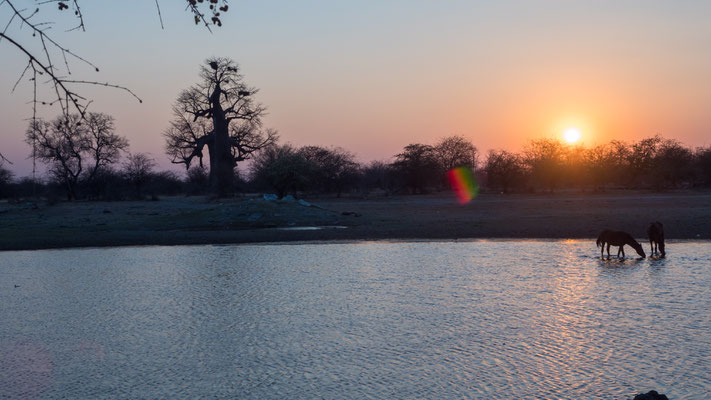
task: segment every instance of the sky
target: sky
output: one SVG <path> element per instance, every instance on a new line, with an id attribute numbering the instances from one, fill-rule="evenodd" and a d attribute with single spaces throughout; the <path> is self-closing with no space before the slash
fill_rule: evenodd
<path id="1" fill-rule="evenodd" d="M 143 99 L 142 104 L 118 89 L 88 87 L 82 92 L 93 100 L 90 110 L 108 113 L 116 118 L 117 133 L 128 138 L 133 152 L 149 152 L 163 168 L 173 168 L 164 153 L 162 133 L 171 119 L 171 107 L 180 92 L 197 82 L 200 63 L 212 56 L 230 57 L 238 62 L 247 83 L 260 89 L 255 98 L 269 109 L 264 126 L 278 129 L 282 143 L 344 147 L 363 161 L 390 159 L 409 143 L 433 144 L 442 137 L 460 135 L 472 141 L 483 154 L 490 149 L 521 150 L 528 140 L 545 137 L 558 138 L 571 126 L 581 130 L 583 145 L 595 145 L 614 139 L 633 141 L 658 134 L 693 147 L 710 145 L 711 63 L 711 1 L 453 1 L 398 0 L 229 2 L 230 8 L 212 33 L 194 24 L 182 1 L 160 1 L 164 26 L 162 30 L 154 2 L 96 0 L 80 2 L 87 31 L 64 32 L 76 25 L 69 15 L 46 5 L 36 19 L 58 22 L 51 27 L 57 41 L 101 68 L 99 73 L 77 61 L 70 61 L 73 77 L 125 85 Z M 15 164 L 10 168 L 22 177 L 30 172 L 29 147 L 22 141 L 31 110 L 32 85 L 24 79 L 12 94 L 12 88 L 28 61 L 6 41 L 0 43 L 0 151 Z M 8 32 L 32 47 L 32 38 L 15 25 Z M 10 16 L 6 6 L 0 6 L 0 24 L 5 25 Z M 15 5 L 33 7 L 34 0 L 14 0 Z M 56 108 L 42 111 L 49 118 L 60 112 Z"/>

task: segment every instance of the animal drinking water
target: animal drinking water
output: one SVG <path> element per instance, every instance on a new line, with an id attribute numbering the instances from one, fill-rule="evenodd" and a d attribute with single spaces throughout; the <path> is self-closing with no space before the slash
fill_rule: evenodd
<path id="1" fill-rule="evenodd" d="M 610 256 L 610 246 L 618 246 L 618 258 L 621 253 L 623 258 L 625 257 L 624 246 L 628 245 L 635 249 L 638 254 L 643 258 L 647 258 L 641 245 L 629 234 L 625 232 L 617 231 L 605 230 L 600 233 L 596 242 L 597 246 L 601 248 L 601 257 L 603 257 L 603 250 L 605 245 L 607 245 L 607 249 L 608 259 Z"/>
<path id="2" fill-rule="evenodd" d="M 662 223 L 657 221 L 650 224 L 650 225 L 647 231 L 650 243 L 651 252 L 652 254 L 656 253 L 658 249 L 662 257 L 664 257 L 666 253 L 665 254 L 664 232 Z"/>

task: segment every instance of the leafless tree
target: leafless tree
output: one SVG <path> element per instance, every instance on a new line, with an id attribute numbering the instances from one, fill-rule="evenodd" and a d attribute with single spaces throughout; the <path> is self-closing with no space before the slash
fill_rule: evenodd
<path id="1" fill-rule="evenodd" d="M 513 153 L 503 150 L 491 150 L 488 154 L 484 168 L 487 174 L 487 186 L 492 187 L 499 188 L 505 193 L 519 184 L 523 181 L 524 173 L 524 166 L 521 157 Z"/>
<path id="2" fill-rule="evenodd" d="M 706 147 L 699 147 L 695 149 L 694 154 L 693 168 L 695 172 L 694 181 L 694 186 L 697 182 L 697 180 L 707 185 L 711 184 L 711 145 Z"/>
<path id="3" fill-rule="evenodd" d="M 114 117 L 101 113 L 91 112 L 86 115 L 85 121 L 83 124 L 87 138 L 87 150 L 90 154 L 90 159 L 93 163 L 88 169 L 88 175 L 87 180 L 91 182 L 97 172 L 119 161 L 121 153 L 127 149 L 129 145 L 127 139 L 115 133 Z"/>
<path id="4" fill-rule="evenodd" d="M 291 145 L 286 144 L 284 145 L 272 145 L 267 147 L 261 152 L 257 154 L 250 167 L 252 179 L 256 184 L 275 190 L 279 198 L 283 197 L 291 191 L 296 196 L 297 191 L 306 186 L 309 182 L 309 176 L 311 172 L 311 163 Z"/>
<path id="5" fill-rule="evenodd" d="M 13 180 L 14 176 L 13 172 L 9 170 L 4 167 L 4 161 L 0 158 L 0 199 L 6 196 L 7 189 L 6 188 Z"/>
<path id="6" fill-rule="evenodd" d="M 375 160 L 361 168 L 362 174 L 362 183 L 365 191 L 367 192 L 374 189 L 380 189 L 389 191 L 393 189 L 392 169 L 388 162 Z"/>
<path id="7" fill-rule="evenodd" d="M 185 181 L 187 185 L 187 193 L 191 195 L 203 194 L 208 188 L 209 176 L 207 171 L 204 167 L 198 166 L 193 166 L 186 171 L 186 177 Z"/>
<path id="8" fill-rule="evenodd" d="M 69 200 L 76 200 L 76 189 L 77 183 L 82 173 L 88 173 L 87 179 L 91 181 L 97 172 L 111 164 L 117 162 L 121 152 L 127 148 L 128 144 L 126 139 L 115 134 L 114 129 L 113 118 L 107 115 L 93 112 L 86 114 L 86 119 L 79 114 L 62 115 L 50 122 L 39 119 L 31 121 L 26 132 L 26 143 L 33 147 L 34 156 L 39 160 L 49 165 L 51 171 L 65 186 Z"/>
<path id="9" fill-rule="evenodd" d="M 253 101 L 253 96 L 258 90 L 246 85 L 236 63 L 229 58 L 213 58 L 207 60 L 200 70 L 200 82 L 181 93 L 173 108 L 175 118 L 164 134 L 166 141 L 166 151 L 173 163 L 182 164 L 189 168 L 194 158 L 198 158 L 201 166 L 203 165 L 204 149 L 207 145 L 210 164 L 210 186 L 217 194 L 224 194 L 231 188 L 234 169 L 239 162 L 250 158 L 253 153 L 276 142 L 278 135 L 274 130 L 263 129 L 261 119 L 265 112 L 265 107 Z"/>
<path id="10" fill-rule="evenodd" d="M 589 150 L 581 145 L 567 144 L 562 151 L 562 157 L 563 161 L 562 165 L 563 169 L 562 174 L 563 180 L 563 184 L 569 187 L 577 187 L 583 190 L 588 184 L 592 182 L 590 171 L 586 163 Z"/>
<path id="11" fill-rule="evenodd" d="M 551 193 L 562 182 L 564 166 L 565 147 L 561 141 L 554 139 L 539 139 L 535 140 L 531 140 L 525 148 L 523 161 L 528 168 L 531 175 L 537 185 L 547 188 Z"/>
<path id="12" fill-rule="evenodd" d="M 694 156 L 692 150 L 684 146 L 678 141 L 674 139 L 663 139 L 659 145 L 654 160 L 654 166 L 652 169 L 654 186 L 659 190 L 663 186 L 667 185 L 674 188 L 681 182 L 690 178 L 693 176 L 693 162 Z"/>
<path id="13" fill-rule="evenodd" d="M 123 174 L 126 180 L 132 184 L 136 191 L 136 195 L 139 199 L 141 196 L 141 188 L 150 178 L 156 165 L 155 160 L 146 153 L 134 153 L 128 155 L 123 165 Z"/>
<path id="14" fill-rule="evenodd" d="M 319 187 L 326 192 L 331 192 L 335 191 L 339 198 L 348 184 L 355 182 L 358 176 L 360 166 L 355 160 L 355 155 L 340 147 L 331 148 L 327 148 L 319 146 L 304 146 L 297 151 L 312 165 L 313 169 L 311 176 L 312 184 Z"/>
<path id="15" fill-rule="evenodd" d="M 432 146 L 417 143 L 405 146 L 402 153 L 396 155 L 395 160 L 391 165 L 392 169 L 397 173 L 405 186 L 409 188 L 413 194 L 421 193 L 425 193 L 428 187 L 432 185 L 440 175 L 439 164 L 437 160 Z"/>
<path id="16" fill-rule="evenodd" d="M 584 163 L 591 182 L 596 190 L 604 190 L 605 184 L 613 181 L 619 177 L 620 170 L 617 166 L 616 159 L 617 157 L 616 148 L 610 143 L 595 146 L 586 150 L 585 154 Z"/>
<path id="17" fill-rule="evenodd" d="M 469 167 L 473 169 L 477 167 L 478 152 L 476 147 L 468 140 L 461 136 L 452 136 L 441 139 L 434 147 L 433 150 L 438 161 L 442 166 L 445 172 L 461 166 Z"/>
<path id="18" fill-rule="evenodd" d="M 638 142 L 632 144 L 630 152 L 628 154 L 628 160 L 631 178 L 637 180 L 649 179 L 654 166 L 654 161 L 663 139 L 660 135 L 655 135 L 655 136 L 642 139 Z"/>

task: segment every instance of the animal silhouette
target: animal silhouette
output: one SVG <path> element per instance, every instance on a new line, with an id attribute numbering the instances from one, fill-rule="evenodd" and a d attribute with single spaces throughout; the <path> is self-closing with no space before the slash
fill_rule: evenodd
<path id="1" fill-rule="evenodd" d="M 657 252 L 657 249 L 660 253 L 663 258 L 665 254 L 664 232 L 662 223 L 657 221 L 650 224 L 647 231 L 650 243 L 651 253 L 653 254 Z"/>
<path id="2" fill-rule="evenodd" d="M 635 249 L 638 254 L 643 258 L 647 258 L 641 245 L 628 233 L 620 231 L 605 230 L 600 233 L 596 242 L 597 246 L 601 248 L 601 257 L 603 257 L 603 250 L 605 245 L 607 245 L 607 249 L 608 259 L 610 256 L 610 247 L 611 245 L 619 247 L 617 257 L 621 254 L 623 258 L 625 257 L 624 246 L 628 245 Z"/>

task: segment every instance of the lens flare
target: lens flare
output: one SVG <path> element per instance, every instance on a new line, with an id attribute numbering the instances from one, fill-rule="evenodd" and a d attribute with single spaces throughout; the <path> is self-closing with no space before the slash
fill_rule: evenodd
<path id="1" fill-rule="evenodd" d="M 466 204 L 478 195 L 479 188 L 472 169 L 467 167 L 459 167 L 451 170 L 447 173 L 450 183 L 456 194 L 460 204 Z"/>

